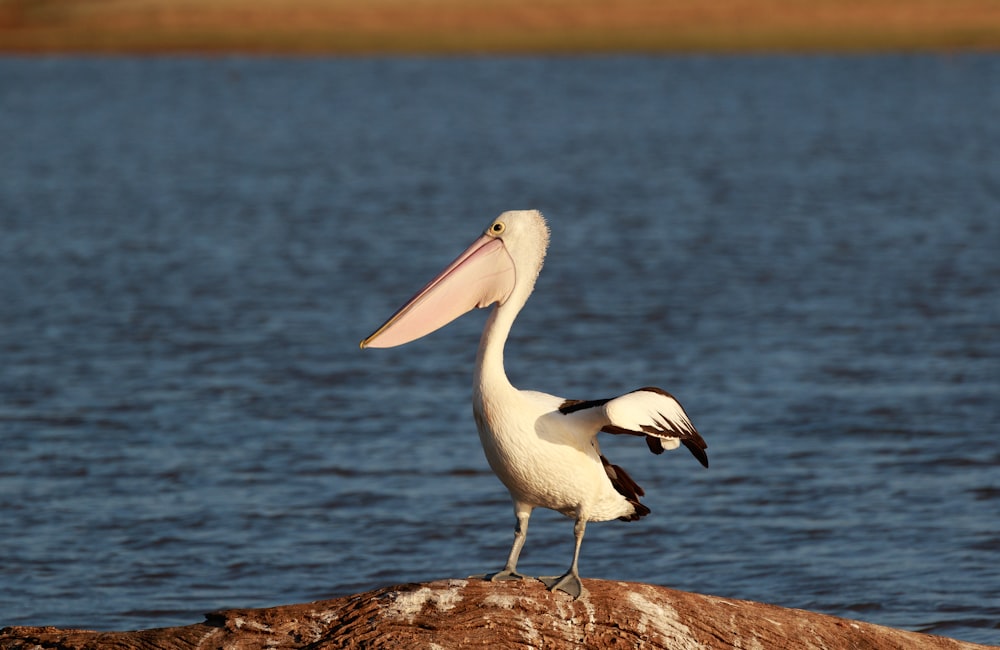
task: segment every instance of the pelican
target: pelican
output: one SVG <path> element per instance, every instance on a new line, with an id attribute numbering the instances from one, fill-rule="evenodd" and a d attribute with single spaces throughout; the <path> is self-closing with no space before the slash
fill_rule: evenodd
<path id="1" fill-rule="evenodd" d="M 512 498 L 516 519 L 513 544 L 503 570 L 482 577 L 491 581 L 525 579 L 516 568 L 526 537 L 530 515 L 535 508 L 549 508 L 575 520 L 575 545 L 570 568 L 560 576 L 538 578 L 551 590 L 563 591 L 575 599 L 585 592 L 578 571 L 579 554 L 587 522 L 616 519 L 635 521 L 651 511 L 638 500 L 645 492 L 621 467 L 613 464 L 601 453 L 597 437 L 598 432 L 641 436 L 655 455 L 683 444 L 707 468 L 706 443 L 696 430 L 680 403 L 664 390 L 648 386 L 611 399 L 570 400 L 540 392 L 515 389 L 507 378 L 503 361 L 505 343 L 515 319 L 533 290 L 548 247 L 549 229 L 539 210 L 507 211 L 491 222 L 479 238 L 360 344 L 363 349 L 393 347 L 421 338 L 477 307 L 494 306 L 482 333 L 474 374 L 473 414 L 487 461 Z"/>

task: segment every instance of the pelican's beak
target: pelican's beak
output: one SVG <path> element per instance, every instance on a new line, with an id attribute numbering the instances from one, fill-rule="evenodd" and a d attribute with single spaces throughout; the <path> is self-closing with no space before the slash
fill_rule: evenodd
<path id="1" fill-rule="evenodd" d="M 372 334 L 360 343 L 361 348 L 371 347 L 382 348 L 398 346 L 420 338 L 440 328 L 476 307 L 485 307 L 495 302 L 503 303 L 513 290 L 515 278 L 514 264 L 501 239 L 484 234 L 394 314 Z"/>

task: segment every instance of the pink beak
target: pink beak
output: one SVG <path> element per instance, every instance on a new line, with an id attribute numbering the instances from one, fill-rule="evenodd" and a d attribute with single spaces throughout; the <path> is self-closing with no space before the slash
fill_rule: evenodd
<path id="1" fill-rule="evenodd" d="M 514 264 L 500 239 L 487 235 L 483 235 L 387 320 L 381 327 L 361 342 L 360 347 L 386 348 L 401 345 L 422 337 L 440 328 L 476 307 L 483 308 L 497 302 L 503 303 L 513 290 L 515 278 Z"/>

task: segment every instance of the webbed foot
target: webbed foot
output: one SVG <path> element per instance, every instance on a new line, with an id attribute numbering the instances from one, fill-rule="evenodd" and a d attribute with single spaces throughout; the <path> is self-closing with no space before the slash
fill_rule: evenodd
<path id="1" fill-rule="evenodd" d="M 480 579 L 493 582 L 528 579 L 530 577 L 521 574 L 514 571 L 506 569 L 495 573 L 487 574 L 479 574 L 470 576 L 470 579 Z"/>
<path id="2" fill-rule="evenodd" d="M 578 599 L 585 592 L 581 580 L 577 574 L 573 572 L 568 572 L 561 576 L 539 577 L 539 580 L 543 582 L 550 591 L 558 590 L 568 594 L 574 599 Z"/>

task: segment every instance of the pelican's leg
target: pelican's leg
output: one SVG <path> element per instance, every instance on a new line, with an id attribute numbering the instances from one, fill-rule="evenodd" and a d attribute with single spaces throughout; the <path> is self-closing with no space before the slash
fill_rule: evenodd
<path id="1" fill-rule="evenodd" d="M 522 579 L 526 577 L 516 572 L 516 567 L 520 553 L 525 543 L 529 520 L 532 511 L 532 507 L 519 503 L 515 503 L 516 523 L 514 533 L 514 541 L 504 569 L 496 573 L 480 575 L 471 577 L 480 577 L 491 581 L 514 580 Z"/>
<path id="2" fill-rule="evenodd" d="M 550 591 L 559 590 L 564 592 L 576 599 L 580 597 L 584 591 L 578 571 L 578 560 L 583 537 L 585 532 L 586 522 L 583 518 L 578 518 L 574 526 L 575 542 L 575 548 L 572 563 L 568 571 L 560 577 L 540 577 L 539 579 L 548 587 Z"/>

